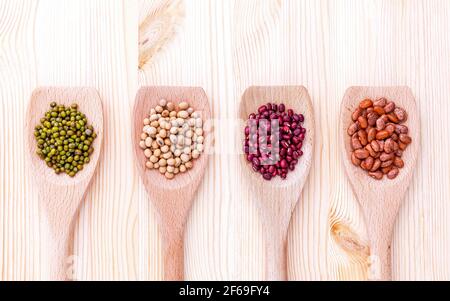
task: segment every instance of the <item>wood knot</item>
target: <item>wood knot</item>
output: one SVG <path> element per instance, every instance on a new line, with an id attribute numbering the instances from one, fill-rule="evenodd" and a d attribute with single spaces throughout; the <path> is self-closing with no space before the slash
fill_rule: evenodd
<path id="1" fill-rule="evenodd" d="M 340 222 L 334 222 L 330 227 L 331 236 L 338 246 L 345 251 L 348 255 L 355 256 L 362 258 L 368 258 L 370 254 L 370 250 L 368 245 L 361 241 L 359 237 L 355 232 L 350 229 L 350 227 Z"/>
<path id="2" fill-rule="evenodd" d="M 184 2 L 181 0 L 163 0 L 156 3 L 148 13 L 139 26 L 139 69 L 143 69 L 145 65 L 149 63 L 154 56 L 176 35 L 178 25 L 184 20 L 185 12 Z"/>

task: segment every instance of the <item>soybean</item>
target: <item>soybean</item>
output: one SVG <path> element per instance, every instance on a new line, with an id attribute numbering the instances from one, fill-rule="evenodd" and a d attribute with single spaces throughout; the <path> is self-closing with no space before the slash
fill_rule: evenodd
<path id="1" fill-rule="evenodd" d="M 179 173 L 184 173 L 189 169 L 193 168 L 192 160 L 198 159 L 204 151 L 204 141 L 203 121 L 200 116 L 186 101 L 180 102 L 177 108 L 174 103 L 161 99 L 156 107 L 151 109 L 149 114 L 143 121 L 143 131 L 141 135 L 139 145 L 147 159 L 146 164 L 146 168 L 151 169 L 156 169 L 168 179 L 172 179 Z"/>

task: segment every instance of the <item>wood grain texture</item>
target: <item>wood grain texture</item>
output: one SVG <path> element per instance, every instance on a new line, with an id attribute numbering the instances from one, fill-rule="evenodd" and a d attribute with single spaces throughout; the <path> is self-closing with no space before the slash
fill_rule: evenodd
<path id="1" fill-rule="evenodd" d="M 31 168 L 28 176 L 33 178 L 37 191 L 39 206 L 46 219 L 40 220 L 40 223 L 47 223 L 50 231 L 49 235 L 50 239 L 47 246 L 47 250 L 50 255 L 50 272 L 45 279 L 56 280 L 73 280 L 75 275 L 70 266 L 73 249 L 74 225 L 77 220 L 81 203 L 97 167 L 101 153 L 103 137 L 103 112 L 101 100 L 97 91 L 93 88 L 82 87 L 82 88 L 41 87 L 34 90 L 29 103 L 26 116 L 24 137 L 26 141 L 27 163 Z M 92 146 L 94 150 L 90 157 L 90 161 L 73 179 L 66 175 L 56 175 L 52 169 L 48 168 L 43 160 L 36 155 L 37 147 L 36 138 L 34 134 L 36 125 L 40 124 L 40 120 L 50 108 L 50 103 L 56 102 L 69 108 L 75 102 L 78 106 L 79 111 L 86 115 L 90 125 L 92 125 L 97 136 Z"/>
<path id="2" fill-rule="evenodd" d="M 25 163 L 25 140 L 23 136 L 26 108 L 31 94 L 36 84 L 36 74 L 32 35 L 36 16 L 37 1 L 2 1 L 0 8 L 0 118 L 1 133 L 0 138 L 1 147 L 0 156 L 0 259 L 0 279 L 5 280 L 19 280 L 40 278 L 41 273 L 40 269 L 44 264 L 45 256 L 41 256 L 39 241 L 43 239 L 40 229 L 38 207 L 36 192 L 32 187 L 30 179 L 26 174 L 28 167 Z M 22 137 L 17 140 L 13 137 Z"/>
<path id="3" fill-rule="evenodd" d="M 136 89 L 129 82 L 135 74 L 135 67 L 128 78 L 127 62 L 134 50 L 133 66 L 137 60 L 137 45 L 132 43 L 129 49 L 125 45 L 128 34 L 125 20 L 128 16 L 123 2 L 117 1 L 0 1 L 1 29 L 1 102 L 0 111 L 2 130 L 0 197 L 1 202 L 0 221 L 2 241 L 0 267 L 2 279 L 45 279 L 48 274 L 47 268 L 51 259 L 48 253 L 50 243 L 49 230 L 39 223 L 45 216 L 38 208 L 36 191 L 26 175 L 30 167 L 25 160 L 26 153 L 22 139 L 27 104 L 33 90 L 36 86 L 94 86 L 103 100 L 105 128 L 102 161 L 108 163 L 100 165 L 80 208 L 80 216 L 74 230 L 74 254 L 71 266 L 76 279 L 109 280 L 120 279 L 124 280 L 137 279 L 136 269 L 138 256 L 137 237 L 137 208 L 134 201 L 134 181 L 122 181 L 122 175 L 133 175 L 132 155 L 130 134 L 131 128 L 131 95 L 135 95 Z M 137 21 L 132 31 L 136 31 Z"/>
<path id="4" fill-rule="evenodd" d="M 349 87 L 342 101 L 340 117 L 340 126 L 341 148 L 344 166 L 363 213 L 370 243 L 370 267 L 369 279 L 389 281 L 392 277 L 391 249 L 393 230 L 399 210 L 416 168 L 417 159 L 420 154 L 421 136 L 420 114 L 417 109 L 416 102 L 411 90 L 407 87 Z M 367 173 L 360 168 L 353 165 L 351 159 L 351 138 L 346 131 L 352 122 L 352 114 L 364 99 L 378 100 L 382 97 L 394 102 L 396 106 L 406 110 L 408 115 L 405 125 L 409 128 L 409 134 L 413 141 L 405 151 L 402 157 L 405 163 L 398 176 L 392 180 L 385 178 L 379 181 L 371 178 Z"/>
<path id="5" fill-rule="evenodd" d="M 164 0 L 81 0 L 49 0 L 33 1 L 1 0 L 0 8 L 0 279 L 41 279 L 46 262 L 44 229 L 38 223 L 40 218 L 34 189 L 25 175 L 27 171 L 23 140 L 14 138 L 22 134 L 27 102 L 34 87 L 43 85 L 93 86 L 99 91 L 105 109 L 105 129 L 103 161 L 81 208 L 79 222 L 75 227 L 76 279 L 163 279 L 162 249 L 155 214 L 133 163 L 131 139 L 131 112 L 138 87 L 146 85 L 178 85 L 203 87 L 211 103 L 212 116 L 221 121 L 215 127 L 215 149 L 196 197 L 187 226 L 185 241 L 185 278 L 191 280 L 264 279 L 265 263 L 263 227 L 255 206 L 256 197 L 243 186 L 239 172 L 239 157 L 236 153 L 235 131 L 230 129 L 237 115 L 240 98 L 247 87 L 255 85 L 305 85 L 313 102 L 317 134 L 312 169 L 292 218 L 288 236 L 288 279 L 309 280 L 368 279 L 369 240 L 362 213 L 343 169 L 339 146 L 339 113 L 341 100 L 347 88 L 354 85 L 387 86 L 408 85 L 414 93 L 421 116 L 422 149 L 416 171 L 394 227 L 392 248 L 393 280 L 450 280 L 450 262 L 447 255 L 450 251 L 450 158 L 446 155 L 450 150 L 450 137 L 447 122 L 450 111 L 448 96 L 450 92 L 450 2 L 445 0 L 342 0 L 238 0 L 224 1 L 190 0 L 168 2 Z M 139 69 L 139 41 L 144 41 L 149 31 L 162 45 L 155 48 L 148 62 Z M 161 24 L 139 33 L 139 27 L 149 14 L 171 16 L 154 11 L 165 7 L 179 7 L 176 17 L 154 18 Z M 175 25 L 164 35 L 158 33 L 167 22 Z"/>

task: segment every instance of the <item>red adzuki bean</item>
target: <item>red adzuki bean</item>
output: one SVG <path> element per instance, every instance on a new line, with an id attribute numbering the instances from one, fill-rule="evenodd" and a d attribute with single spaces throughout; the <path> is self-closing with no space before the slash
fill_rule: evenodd
<path id="1" fill-rule="evenodd" d="M 302 125 L 305 119 L 303 114 L 297 114 L 291 109 L 286 109 L 285 104 L 275 104 L 269 103 L 259 107 L 256 113 L 250 114 L 248 124 L 244 130 L 245 138 L 244 149 L 247 161 L 251 164 L 254 171 L 260 173 L 265 180 L 270 180 L 277 176 L 285 180 L 289 171 L 294 171 L 299 159 L 303 156 L 302 148 L 306 133 L 306 129 Z"/>

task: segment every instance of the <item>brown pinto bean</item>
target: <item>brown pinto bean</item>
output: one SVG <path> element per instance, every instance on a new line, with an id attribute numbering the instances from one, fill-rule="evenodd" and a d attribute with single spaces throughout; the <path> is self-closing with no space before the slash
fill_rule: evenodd
<path id="1" fill-rule="evenodd" d="M 406 121 L 408 116 L 405 110 L 402 108 L 397 107 L 396 109 L 395 107 L 394 113 L 399 121 L 401 122 L 405 122 Z"/>
<path id="2" fill-rule="evenodd" d="M 369 172 L 369 176 L 377 180 L 379 180 L 383 179 L 384 175 L 381 171 L 376 171 L 378 172 Z"/>
<path id="3" fill-rule="evenodd" d="M 363 147 L 359 139 L 357 134 L 354 134 L 351 139 L 351 145 L 353 150 L 355 150 L 363 148 Z"/>
<path id="4" fill-rule="evenodd" d="M 369 157 L 364 160 L 361 164 L 361 166 L 364 170 L 369 171 L 373 166 L 374 162 L 374 158 L 373 158 L 369 156 Z"/>
<path id="5" fill-rule="evenodd" d="M 376 139 L 379 140 L 383 140 L 389 137 L 390 136 L 388 131 L 384 130 L 380 131 L 379 131 L 376 136 Z"/>
<path id="6" fill-rule="evenodd" d="M 391 179 L 391 180 L 396 178 L 399 174 L 399 169 L 397 168 L 391 168 L 393 169 L 389 171 L 387 175 L 388 178 Z"/>
<path id="7" fill-rule="evenodd" d="M 352 115 L 352 119 L 353 121 L 357 121 L 360 116 L 361 116 L 363 112 L 363 108 L 362 110 L 359 106 L 358 108 L 356 108 Z"/>
<path id="8" fill-rule="evenodd" d="M 389 161 L 382 162 L 381 167 L 381 168 L 385 168 L 391 166 L 393 164 L 393 160 L 389 160 Z"/>
<path id="9" fill-rule="evenodd" d="M 388 119 L 392 122 L 397 123 L 399 123 L 399 119 L 397 117 L 394 113 L 389 113 L 391 114 L 387 114 Z"/>
<path id="10" fill-rule="evenodd" d="M 376 152 L 372 149 L 371 144 L 367 144 L 365 147 L 365 148 L 369 153 L 371 157 L 376 158 L 377 156 L 377 152 Z"/>
<path id="11" fill-rule="evenodd" d="M 382 163 L 380 159 L 377 158 L 377 160 L 376 158 L 372 167 L 371 172 L 375 172 L 376 171 L 380 168 Z"/>
<path id="12" fill-rule="evenodd" d="M 394 141 L 398 141 L 399 138 L 397 134 L 395 133 L 394 132 L 391 136 L 391 137 Z"/>
<path id="13" fill-rule="evenodd" d="M 372 100 L 368 99 L 364 99 L 366 100 L 361 101 L 359 107 L 362 109 L 366 109 L 372 106 L 373 106 L 373 104 Z"/>
<path id="14" fill-rule="evenodd" d="M 399 144 L 398 143 L 394 141 L 393 144 L 394 153 L 395 151 L 396 153 L 399 149 Z"/>
<path id="15" fill-rule="evenodd" d="M 374 106 L 377 106 L 382 107 L 386 106 L 387 102 L 387 99 L 383 97 L 381 98 L 380 98 L 374 102 Z"/>
<path id="16" fill-rule="evenodd" d="M 393 166 L 391 164 L 390 166 L 382 168 L 381 167 L 381 172 L 382 170 L 383 174 L 387 174 L 388 173 L 392 170 Z"/>
<path id="17" fill-rule="evenodd" d="M 385 128 L 385 130 L 389 132 L 390 136 L 391 135 L 395 132 L 395 127 L 394 125 L 390 123 L 391 124 L 387 124 Z"/>
<path id="18" fill-rule="evenodd" d="M 394 142 L 392 138 L 390 138 L 385 141 L 384 150 L 385 153 L 389 154 L 393 152 L 394 152 Z"/>
<path id="19" fill-rule="evenodd" d="M 368 131 L 368 136 L 367 134 L 368 140 L 368 142 L 373 142 L 371 141 L 375 140 L 377 132 L 378 131 L 374 128 L 370 128 Z"/>
<path id="20" fill-rule="evenodd" d="M 368 140 L 367 133 L 363 130 L 359 130 L 358 133 L 359 140 L 363 146 L 367 145 L 368 144 Z"/>
<path id="21" fill-rule="evenodd" d="M 398 135 L 401 134 L 408 134 L 409 130 L 407 126 L 403 125 L 401 125 L 397 124 L 396 127 L 396 132 Z"/>
<path id="22" fill-rule="evenodd" d="M 411 137 L 405 134 L 400 134 L 399 137 L 400 141 L 405 144 L 407 144 L 407 145 L 411 143 L 412 141 Z"/>
<path id="23" fill-rule="evenodd" d="M 380 146 L 378 141 L 375 140 L 371 142 L 371 146 L 374 151 L 376 152 L 380 152 L 381 150 Z"/>
<path id="24" fill-rule="evenodd" d="M 357 158 L 354 152 L 353 152 L 351 156 L 351 158 L 352 164 L 358 167 L 360 166 L 361 162 L 361 160 Z"/>
<path id="25" fill-rule="evenodd" d="M 406 149 L 408 145 L 401 142 L 397 143 L 399 144 L 399 149 L 403 151 L 406 150 Z"/>
<path id="26" fill-rule="evenodd" d="M 348 135 L 351 136 L 359 130 L 359 125 L 358 123 L 355 123 L 351 124 L 347 130 Z"/>
<path id="27" fill-rule="evenodd" d="M 404 162 L 400 157 L 396 156 L 394 159 L 394 162 L 393 162 L 395 166 L 399 168 L 403 168 L 404 166 Z"/>
<path id="28" fill-rule="evenodd" d="M 358 118 L 358 122 L 361 129 L 366 129 L 368 126 L 368 122 L 366 117 L 361 116 Z"/>
<path id="29" fill-rule="evenodd" d="M 390 101 L 385 105 L 384 109 L 386 113 L 386 114 L 390 113 L 394 111 L 396 106 L 395 107 L 395 103 L 391 101 Z"/>
<path id="30" fill-rule="evenodd" d="M 375 106 L 373 110 L 374 110 L 374 112 L 381 116 L 385 114 L 385 109 L 384 111 L 383 107 L 379 106 Z"/>
<path id="31" fill-rule="evenodd" d="M 394 154 L 393 153 L 387 154 L 389 153 L 382 153 L 380 157 L 380 160 L 383 162 L 390 161 L 388 160 L 393 160 L 394 156 Z"/>
<path id="32" fill-rule="evenodd" d="M 383 117 L 381 117 L 377 119 L 376 123 L 376 127 L 378 131 L 384 130 L 386 125 L 386 123 Z"/>
<path id="33" fill-rule="evenodd" d="M 355 150 L 354 153 L 356 157 L 357 158 L 361 160 L 363 160 L 369 157 L 369 155 L 370 155 L 368 151 L 364 149 L 357 149 L 359 150 Z"/>
<path id="34" fill-rule="evenodd" d="M 367 114 L 368 125 L 372 127 L 376 126 L 376 123 L 379 117 L 376 113 L 372 112 Z"/>

